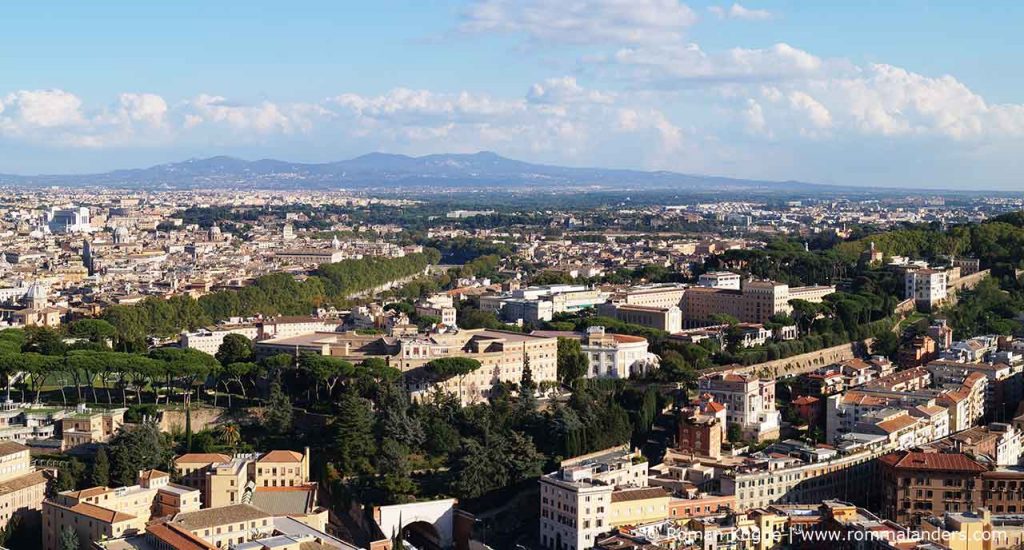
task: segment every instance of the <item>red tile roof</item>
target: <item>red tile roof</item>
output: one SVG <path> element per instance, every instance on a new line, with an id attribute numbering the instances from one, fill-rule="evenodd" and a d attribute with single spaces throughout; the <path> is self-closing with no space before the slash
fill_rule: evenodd
<path id="1" fill-rule="evenodd" d="M 896 469 L 920 471 L 936 471 L 974 473 L 988 472 L 988 468 L 965 455 L 961 453 L 944 453 L 899 451 L 882 456 L 879 459 L 882 464 Z"/>

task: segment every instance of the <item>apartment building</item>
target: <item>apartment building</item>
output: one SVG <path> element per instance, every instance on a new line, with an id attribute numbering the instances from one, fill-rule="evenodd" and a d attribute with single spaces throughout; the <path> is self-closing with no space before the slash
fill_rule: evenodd
<path id="1" fill-rule="evenodd" d="M 249 467 L 255 473 L 252 477 L 256 487 L 297 487 L 309 482 L 309 451 L 307 447 L 305 454 L 286 450 L 276 450 L 265 453 L 255 460 Z"/>
<path id="2" fill-rule="evenodd" d="M 613 293 L 609 299 L 609 302 L 620 305 L 660 309 L 667 309 L 674 306 L 679 307 L 682 302 L 683 296 L 687 289 L 687 285 L 679 284 L 656 284 L 635 286 Z M 736 288 L 739 288 L 739 278 L 736 274 Z"/>
<path id="3" fill-rule="evenodd" d="M 240 334 L 252 340 L 257 340 L 259 333 L 259 328 L 255 325 L 246 325 L 230 328 L 219 328 L 211 330 L 204 329 L 193 332 L 185 332 L 181 334 L 179 345 L 183 348 L 191 348 L 212 355 L 217 353 L 225 338 L 229 334 Z"/>
<path id="4" fill-rule="evenodd" d="M 677 418 L 677 427 L 676 448 L 681 452 L 717 459 L 721 456 L 721 449 L 725 433 L 724 427 L 725 421 L 725 407 L 712 401 L 705 407 L 696 406 L 682 409 Z"/>
<path id="5" fill-rule="evenodd" d="M 726 271 L 718 271 L 716 272 L 710 272 L 702 274 L 698 278 L 698 286 L 705 288 L 710 288 L 740 290 L 741 286 L 741 275 Z"/>
<path id="6" fill-rule="evenodd" d="M 200 509 L 201 500 L 199 491 L 185 486 L 171 483 L 169 474 L 153 470 L 140 472 L 137 485 L 116 488 L 96 487 L 79 491 L 65 491 L 43 502 L 43 535 L 42 546 L 44 550 L 59 550 L 61 533 L 66 527 L 76 531 L 81 549 L 88 549 L 96 541 L 140 534 L 151 519 Z"/>
<path id="7" fill-rule="evenodd" d="M 79 404 L 75 413 L 65 416 L 61 419 L 62 433 L 61 452 L 80 446 L 98 443 L 104 443 L 110 440 L 124 423 L 124 415 L 127 410 L 126 408 L 118 408 L 98 410 L 90 409 L 83 404 Z"/>
<path id="8" fill-rule="evenodd" d="M 904 276 L 905 286 L 904 298 L 915 300 L 915 305 L 920 309 L 928 311 L 945 302 L 947 298 L 947 287 L 949 283 L 949 275 L 945 270 L 924 268 L 907 270 Z"/>
<path id="9" fill-rule="evenodd" d="M 978 426 L 949 435 L 931 443 L 927 446 L 945 452 L 960 452 L 988 463 L 1003 467 L 1016 466 L 1020 463 L 1024 444 L 1024 432 L 1012 425 L 1004 423 L 992 423 L 987 426 Z"/>
<path id="10" fill-rule="evenodd" d="M 849 446 L 849 450 L 831 450 L 788 454 L 780 456 L 765 456 L 726 470 L 719 479 L 722 494 L 735 496 L 737 510 L 747 510 L 766 507 L 773 504 L 807 503 L 836 498 L 869 501 L 872 497 L 872 478 L 877 474 L 874 459 L 891 450 L 883 443 L 877 440 L 867 445 Z"/>
<path id="11" fill-rule="evenodd" d="M 891 453 L 879 458 L 880 477 L 883 485 L 881 514 L 898 522 L 914 526 L 918 525 L 925 516 L 940 515 L 946 512 L 969 512 L 984 505 L 980 493 L 979 481 L 982 474 L 988 471 L 987 467 L 961 453 L 947 453 L 908 451 L 903 450 Z"/>
<path id="12" fill-rule="evenodd" d="M 610 530 L 612 526 L 613 493 L 617 490 L 648 487 L 648 463 L 638 451 L 630 450 L 628 446 L 612 448 L 562 461 L 558 471 L 541 476 L 541 505 L 539 538 L 542 547 L 551 550 L 584 550 L 595 545 L 597 536 Z M 626 518 L 624 502 L 643 499 L 630 499 L 619 500 L 617 510 L 621 513 L 620 518 Z"/>
<path id="13" fill-rule="evenodd" d="M 201 491 L 204 507 L 212 508 L 241 503 L 251 498 L 253 491 L 262 488 L 302 488 L 309 484 L 310 455 L 308 447 L 304 453 L 286 450 L 275 450 L 264 453 L 243 454 L 232 457 L 215 453 L 189 453 L 175 458 L 174 465 L 177 473 L 183 484 Z"/>
<path id="14" fill-rule="evenodd" d="M 185 512 L 177 514 L 168 522 L 168 526 L 174 526 L 219 548 L 232 548 L 248 541 L 273 534 L 274 516 L 249 504 L 242 503 L 232 505 Z"/>
<path id="15" fill-rule="evenodd" d="M 968 363 L 943 360 L 928 362 L 926 367 L 937 382 L 947 384 L 964 384 L 970 374 L 979 373 L 986 378 L 984 404 L 986 416 L 989 420 L 1005 421 L 1011 419 L 1016 411 L 1016 406 L 1024 397 L 1024 364 L 990 363 Z"/>
<path id="16" fill-rule="evenodd" d="M 30 451 L 28 447 L 11 441 L 2 441 L 0 445 L 0 529 L 5 528 L 14 516 L 30 524 L 38 524 L 48 478 L 44 473 L 31 465 Z"/>
<path id="17" fill-rule="evenodd" d="M 724 314 L 731 316 L 742 322 L 763 324 L 769 322 L 772 317 L 779 314 L 787 314 L 791 312 L 790 300 L 797 299 L 818 303 L 826 296 L 835 292 L 835 286 L 790 287 L 786 284 L 772 281 L 751 281 L 743 283 L 740 289 L 701 287 L 691 288 L 683 296 L 683 314 L 685 326 L 697 327 L 710 325 L 715 315 Z"/>
<path id="18" fill-rule="evenodd" d="M 750 374 L 723 373 L 701 377 L 698 383 L 699 391 L 712 397 L 714 401 L 722 404 L 726 407 L 727 423 L 738 425 L 745 438 L 761 441 L 778 437 L 780 429 L 780 412 L 776 409 L 775 396 L 775 381 L 768 379 L 762 379 Z"/>
<path id="19" fill-rule="evenodd" d="M 843 393 L 830 396 L 826 399 L 826 439 L 831 442 L 839 441 L 845 434 L 852 433 L 868 416 L 889 408 L 906 409 L 911 416 L 930 423 L 935 437 L 941 437 L 948 433 L 966 429 L 978 423 L 984 415 L 986 379 L 981 373 L 972 373 L 956 384 L 937 383 L 928 368 L 918 367 L 881 377 Z M 943 416 L 937 409 L 947 411 Z M 942 426 L 948 423 L 948 429 Z"/>
<path id="20" fill-rule="evenodd" d="M 664 331 L 670 334 L 680 332 L 683 326 L 682 311 L 676 304 L 665 307 L 632 305 L 610 302 L 599 307 L 599 313 L 626 323 L 644 326 Z"/>

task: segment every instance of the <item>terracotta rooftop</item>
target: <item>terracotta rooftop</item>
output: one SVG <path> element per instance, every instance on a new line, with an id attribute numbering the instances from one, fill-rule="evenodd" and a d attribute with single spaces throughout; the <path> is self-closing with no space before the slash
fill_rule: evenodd
<path id="1" fill-rule="evenodd" d="M 30 449 L 28 447 L 12 441 L 0 441 L 0 456 L 6 456 L 24 451 L 28 451 Z"/>
<path id="2" fill-rule="evenodd" d="M 267 518 L 271 518 L 272 516 L 249 504 L 237 504 L 220 507 L 203 509 L 197 511 L 180 513 L 174 517 L 173 522 L 183 528 L 191 531 L 229 524 L 235 524 Z"/>
<path id="3" fill-rule="evenodd" d="M 146 526 L 146 532 L 169 548 L 173 548 L 177 550 L 217 550 L 217 547 L 210 544 L 186 530 L 176 525 L 168 523 L 157 523 Z"/>
<path id="4" fill-rule="evenodd" d="M 108 524 L 112 524 L 135 519 L 136 516 L 95 505 L 83 502 L 78 503 L 69 507 L 57 504 L 53 505 Z"/>
<path id="5" fill-rule="evenodd" d="M 879 457 L 880 462 L 893 468 L 918 471 L 936 471 L 974 473 L 979 473 L 987 471 L 986 467 L 961 453 L 944 453 L 901 451 Z"/>
<path id="6" fill-rule="evenodd" d="M 259 458 L 256 462 L 268 462 L 279 463 L 300 462 L 303 460 L 304 455 L 295 451 L 283 450 L 274 450 L 268 452 Z"/>
<path id="7" fill-rule="evenodd" d="M 648 488 L 642 488 L 618 490 L 612 492 L 612 502 L 621 502 L 643 500 L 655 498 L 668 497 L 669 493 L 664 488 L 658 487 L 652 487 Z"/>
<path id="8" fill-rule="evenodd" d="M 175 464 L 186 464 L 209 463 L 209 464 L 227 462 L 231 460 L 231 457 L 218 453 L 187 453 L 174 459 Z"/>

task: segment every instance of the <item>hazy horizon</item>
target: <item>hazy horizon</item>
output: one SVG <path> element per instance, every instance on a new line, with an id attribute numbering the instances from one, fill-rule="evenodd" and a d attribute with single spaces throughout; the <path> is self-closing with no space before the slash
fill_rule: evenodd
<path id="1" fill-rule="evenodd" d="M 339 4 L 317 0 L 247 3 L 243 8 L 187 0 L 173 4 L 88 5 L 62 0 L 45 5 L 9 5 L 0 47 L 18 54 L 4 60 L 5 79 L 0 89 L 0 174 L 93 174 L 220 155 L 310 163 L 337 161 L 376 151 L 416 156 L 486 150 L 526 162 L 564 166 L 657 170 L 740 178 L 873 187 L 1024 190 L 1018 175 L 1023 167 L 1024 111 L 1016 34 L 1024 5 L 959 6 L 914 2 L 895 4 L 637 0 L 596 0 L 573 3 L 496 0 L 389 1 Z"/>

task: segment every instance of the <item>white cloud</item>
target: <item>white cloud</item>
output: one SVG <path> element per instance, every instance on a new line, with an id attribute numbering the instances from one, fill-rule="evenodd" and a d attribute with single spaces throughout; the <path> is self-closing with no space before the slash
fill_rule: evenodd
<path id="1" fill-rule="evenodd" d="M 543 82 L 532 85 L 527 95 L 528 101 L 532 103 L 547 104 L 559 104 L 585 102 L 607 104 L 613 102 L 615 98 L 614 94 L 599 91 L 587 90 L 580 86 L 574 77 L 566 76 L 567 77 L 547 79 Z"/>
<path id="2" fill-rule="evenodd" d="M 129 120 L 133 122 L 141 122 L 154 127 L 161 127 L 165 125 L 168 108 L 166 101 L 161 96 L 148 93 L 122 93 L 119 97 L 121 113 Z"/>
<path id="3" fill-rule="evenodd" d="M 605 66 L 626 71 L 622 76 L 652 82 L 691 81 L 734 82 L 764 81 L 807 77 L 823 69 L 823 60 L 807 52 L 784 43 L 761 49 L 735 48 L 725 51 L 709 53 L 701 49 L 699 45 L 690 43 L 676 46 L 625 48 L 620 49 L 609 59 L 603 59 Z"/>
<path id="4" fill-rule="evenodd" d="M 567 0 L 556 2 L 545 0 L 478 0 L 466 10 L 460 30 L 470 33 L 512 33 L 525 35 L 534 41 L 546 43 L 590 44 L 618 43 L 622 44 L 659 43 L 678 40 L 683 32 L 697 21 L 697 15 L 690 7 L 676 0 Z"/>
<path id="5" fill-rule="evenodd" d="M 466 92 L 451 94 L 438 93 L 427 90 L 416 90 L 405 88 L 396 88 L 380 96 L 365 96 L 353 93 L 342 94 L 330 99 L 330 103 L 344 108 L 359 116 L 371 119 L 390 120 L 412 124 L 439 120 L 482 121 L 492 117 L 502 116 L 521 111 L 525 108 L 525 102 L 521 100 L 512 100 L 498 99 L 485 94 L 473 94 Z"/>
<path id="6" fill-rule="evenodd" d="M 759 102 L 753 99 L 748 99 L 746 108 L 743 113 L 746 124 L 745 128 L 747 133 L 754 135 L 764 136 L 769 138 L 773 137 L 773 133 L 768 126 L 765 118 L 763 109 Z"/>
<path id="7" fill-rule="evenodd" d="M 886 64 L 874 64 L 843 75 L 832 76 L 824 75 L 761 87 L 757 93 L 771 105 L 768 121 L 774 116 L 779 129 L 787 125 L 804 136 L 822 138 L 824 129 L 837 136 L 863 135 L 894 139 L 902 137 L 933 136 L 959 141 L 986 138 L 1024 138 L 1024 104 L 991 105 L 963 83 L 951 76 L 930 77 Z"/>
<path id="8" fill-rule="evenodd" d="M 49 128 L 81 124 L 84 120 L 81 110 L 82 102 L 76 95 L 57 89 L 48 90 L 22 90 L 8 94 L 2 101 L 5 107 L 4 111 L 7 115 L 8 124 L 21 129 L 36 128 Z"/>
<path id="9" fill-rule="evenodd" d="M 829 110 L 823 105 L 815 99 L 806 93 L 799 91 L 794 91 L 789 94 L 788 99 L 791 106 L 796 110 L 805 114 L 812 127 L 816 129 L 826 129 L 832 127 L 832 119 Z"/>
<path id="10" fill-rule="evenodd" d="M 295 129 L 295 125 L 289 116 L 285 114 L 277 104 L 268 101 L 264 101 L 256 105 L 247 105 L 234 103 L 221 96 L 206 94 L 201 94 L 189 103 L 191 110 L 189 122 L 193 127 L 202 123 L 210 123 L 224 125 L 234 130 L 243 131 L 253 131 L 264 134 L 279 132 L 290 133 Z"/>
<path id="11" fill-rule="evenodd" d="M 733 3 L 730 7 L 718 6 L 709 6 L 707 10 L 720 19 L 735 19 L 755 21 L 762 20 L 767 20 L 773 18 L 773 13 L 767 10 L 747 8 L 738 3 Z"/>
<path id="12" fill-rule="evenodd" d="M 659 110 L 651 108 L 638 109 L 632 108 L 622 108 L 616 112 L 616 126 L 618 130 L 629 133 L 633 133 L 645 131 L 653 131 L 658 136 L 658 146 L 662 155 L 680 151 L 684 144 L 684 133 L 681 128 L 669 120 L 665 114 Z"/>

